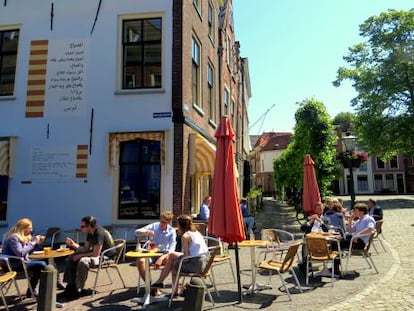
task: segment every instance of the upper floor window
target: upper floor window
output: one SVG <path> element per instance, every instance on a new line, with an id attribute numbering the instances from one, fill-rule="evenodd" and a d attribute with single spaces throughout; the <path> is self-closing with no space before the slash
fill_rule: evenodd
<path id="1" fill-rule="evenodd" d="M 398 167 L 398 160 L 396 156 L 395 156 L 391 158 L 390 161 L 390 168 L 392 168 L 397 169 Z"/>
<path id="2" fill-rule="evenodd" d="M 215 98 L 214 77 L 214 71 L 213 67 L 209 62 L 207 70 L 207 76 L 208 96 L 209 119 L 215 122 L 216 122 L 216 116 Z"/>
<path id="3" fill-rule="evenodd" d="M 162 88 L 162 18 L 147 18 L 142 19 L 127 20 L 123 21 L 123 38 L 122 42 L 123 56 L 123 72 L 122 89 Z"/>
<path id="4" fill-rule="evenodd" d="M 192 38 L 192 99 L 193 105 L 196 105 L 202 108 L 201 104 L 200 87 L 200 76 L 201 72 L 200 68 L 201 54 L 200 47 L 199 43 L 194 39 L 196 38 Z"/>
<path id="5" fill-rule="evenodd" d="M 377 166 L 378 169 L 384 169 L 385 167 L 385 162 L 380 159 L 381 158 L 376 158 Z"/>
<path id="6" fill-rule="evenodd" d="M 208 34 L 211 40 L 214 42 L 215 38 L 215 12 L 214 8 L 210 2 L 209 1 L 208 8 Z"/>
<path id="7" fill-rule="evenodd" d="M 235 128 L 236 122 L 235 109 L 236 105 L 234 100 L 232 98 L 231 103 L 231 121 L 233 130 L 237 129 Z"/>
<path id="8" fill-rule="evenodd" d="M 193 0 L 193 3 L 199 13 L 201 12 L 201 0 Z"/>
<path id="9" fill-rule="evenodd" d="M 16 69 L 18 45 L 19 33 L 19 29 L 10 30 L 0 31 L 0 96 L 14 95 L 15 73 Z"/>
<path id="10" fill-rule="evenodd" d="M 227 64 L 231 69 L 231 42 L 230 37 L 228 34 L 226 37 L 226 60 Z"/>
<path id="11" fill-rule="evenodd" d="M 225 88 L 224 93 L 224 103 L 225 115 L 228 115 L 229 111 L 229 107 L 230 95 L 229 91 Z"/>

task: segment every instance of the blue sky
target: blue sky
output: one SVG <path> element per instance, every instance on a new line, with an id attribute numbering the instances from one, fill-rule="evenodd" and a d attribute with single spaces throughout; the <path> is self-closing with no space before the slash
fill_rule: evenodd
<path id="1" fill-rule="evenodd" d="M 241 56 L 249 59 L 250 78 L 252 89 L 249 111 L 249 119 L 251 126 L 274 104 L 276 105 L 267 113 L 263 123 L 260 121 L 250 129 L 250 134 L 260 134 L 264 131 L 292 131 L 295 124 L 294 115 L 298 107 L 296 103 L 312 97 L 324 103 L 331 117 L 343 111 L 353 111 L 349 101 L 357 95 L 349 81 L 337 88 L 332 85 L 338 68 L 347 64 L 343 60 L 343 56 L 347 54 L 349 47 L 365 40 L 359 34 L 359 25 L 370 16 L 377 15 L 389 9 L 408 10 L 414 6 L 414 2 L 406 0 L 233 0 L 234 20 L 236 39 L 241 45 Z"/>

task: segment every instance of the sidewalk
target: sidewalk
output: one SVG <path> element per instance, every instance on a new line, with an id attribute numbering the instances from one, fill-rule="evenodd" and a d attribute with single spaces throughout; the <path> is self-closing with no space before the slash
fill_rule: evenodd
<path id="1" fill-rule="evenodd" d="M 377 291 L 377 286 L 386 286 L 398 273 L 400 266 L 400 259 L 396 250 L 389 245 L 395 235 L 390 232 L 397 226 L 388 225 L 386 221 L 384 231 L 387 239 L 385 243 L 388 251 L 384 253 L 378 246 L 379 255 L 375 254 L 373 248 L 373 259 L 380 273 L 376 275 L 374 270 L 368 268 L 365 261 L 361 258 L 351 259 L 349 265 L 350 273 L 345 278 L 337 280 L 332 288 L 330 278 L 318 278 L 310 282 L 309 286 L 305 286 L 304 276 L 297 272 L 298 276 L 302 285 L 303 293 L 293 287 L 294 283 L 292 275 L 287 274 L 283 275 L 292 295 L 291 302 L 281 285 L 278 275 L 272 275 L 271 282 L 274 288 L 261 291 L 251 296 L 244 296 L 241 305 L 237 301 L 237 285 L 233 282 L 228 265 L 221 265 L 215 268 L 216 284 L 221 297 L 214 293 L 215 307 L 206 299 L 204 303 L 204 310 L 216 310 L 230 311 L 243 309 L 256 310 L 273 310 L 277 309 L 296 310 L 314 310 L 318 309 L 331 310 L 355 310 L 361 301 L 368 301 L 371 294 Z M 140 310 L 140 306 L 130 301 L 136 296 L 137 269 L 129 262 L 121 263 L 121 271 L 128 288 L 123 289 L 117 275 L 113 274 L 114 285 L 103 285 L 109 283 L 104 272 L 101 276 L 94 299 L 89 296 L 64 304 L 63 310 L 92 310 L 111 311 Z M 280 228 L 295 233 L 300 237 L 299 226 L 295 220 L 292 208 L 284 206 L 272 199 L 265 199 L 263 209 L 256 215 L 257 229 L 256 235 L 259 236 L 259 229 L 273 227 Z M 243 285 L 248 285 L 251 279 L 250 262 L 250 253 L 248 248 L 240 248 L 240 257 L 241 279 Z M 36 305 L 31 299 L 25 299 L 23 303 L 11 304 L 10 310 L 36 310 Z M 399 213 L 410 212 L 406 209 L 391 209 L 384 212 L 387 218 L 395 217 L 408 224 L 413 219 L 406 216 L 401 219 Z M 167 302 L 150 305 L 146 310 L 168 310 Z M 171 310 L 181 310 L 184 298 L 178 298 L 174 300 Z M 400 304 L 402 310 L 410 310 L 413 306 L 405 308 L 405 303 L 412 303 L 412 298 L 404 298 Z M 269 277 L 258 274 L 259 283 L 268 283 Z M 91 286 L 95 276 L 91 273 L 86 286 Z M 19 280 L 20 288 L 26 290 L 23 281 Z M 156 279 L 158 272 L 154 272 L 152 278 Z M 380 294 L 379 300 L 388 298 Z M 234 251 L 230 250 L 231 254 L 234 262 Z M 169 293 L 170 288 L 165 288 L 164 292 Z M 412 289 L 408 294 L 413 297 Z M 171 279 L 167 279 L 167 285 Z"/>

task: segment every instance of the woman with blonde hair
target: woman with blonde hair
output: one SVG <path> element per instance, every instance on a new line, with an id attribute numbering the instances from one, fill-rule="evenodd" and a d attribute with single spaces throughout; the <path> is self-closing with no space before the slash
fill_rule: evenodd
<path id="1" fill-rule="evenodd" d="M 46 264 L 44 261 L 30 260 L 29 255 L 34 251 L 35 247 L 44 241 L 45 237 L 41 235 L 32 236 L 32 232 L 33 228 L 31 219 L 24 218 L 17 221 L 17 223 L 6 233 L 2 253 L 5 255 L 20 257 L 25 261 L 27 268 L 31 274 L 30 283 L 32 287 L 34 295 L 37 296 L 38 292 L 36 289 L 40 276 L 40 272 L 45 268 Z M 16 271 L 23 271 L 22 260 L 10 258 L 10 264 L 12 269 Z M 30 288 L 27 291 L 27 296 L 31 296 Z"/>

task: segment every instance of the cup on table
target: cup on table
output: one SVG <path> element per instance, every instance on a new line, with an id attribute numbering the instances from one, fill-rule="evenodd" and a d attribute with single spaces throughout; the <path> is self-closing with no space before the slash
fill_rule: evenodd
<path id="1" fill-rule="evenodd" d="M 67 248 L 67 245 L 65 244 L 60 244 L 60 245 L 59 249 L 64 250 L 68 249 Z"/>
<path id="2" fill-rule="evenodd" d="M 149 245 L 149 249 L 151 249 L 151 250 L 155 248 L 155 246 L 156 246 L 154 241 L 150 241 Z"/>
<path id="3" fill-rule="evenodd" d="M 44 247 L 43 250 L 45 255 L 49 255 L 51 251 L 51 247 Z"/>

